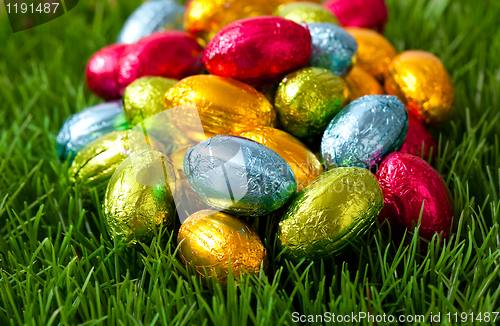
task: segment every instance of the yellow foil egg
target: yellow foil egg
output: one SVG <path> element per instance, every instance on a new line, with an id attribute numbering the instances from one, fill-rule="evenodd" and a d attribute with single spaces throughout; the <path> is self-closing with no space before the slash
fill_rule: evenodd
<path id="1" fill-rule="evenodd" d="M 179 253 L 183 262 L 194 267 L 197 273 L 205 279 L 205 270 L 208 275 L 215 275 L 221 283 L 226 284 L 230 264 L 233 275 L 237 276 L 245 272 L 258 274 L 262 264 L 265 269 L 267 263 L 266 250 L 256 232 L 244 222 L 228 214 L 211 210 L 204 210 L 191 215 L 180 227 L 177 240 L 179 245 Z"/>
<path id="2" fill-rule="evenodd" d="M 213 75 L 198 75 L 185 78 L 167 91 L 164 98 L 164 105 L 168 108 L 195 103 L 199 118 L 188 113 L 177 120 L 177 127 L 185 132 L 188 136 L 197 141 L 203 140 L 214 135 L 224 134 L 237 135 L 244 130 L 251 128 L 263 126 L 273 126 L 276 119 L 276 112 L 264 95 L 251 86 L 232 79 Z M 196 126 L 201 121 L 205 134 L 200 135 Z"/>
<path id="3" fill-rule="evenodd" d="M 279 6 L 273 13 L 274 15 L 282 17 L 293 21 L 300 24 L 302 22 L 310 23 L 319 22 L 326 22 L 335 24 L 340 25 L 337 19 L 330 11 L 320 4 L 308 2 L 291 2 Z"/>
<path id="4" fill-rule="evenodd" d="M 350 90 L 350 101 L 353 101 L 358 98 L 362 97 L 366 95 L 383 95 L 384 93 L 382 87 L 378 81 L 370 74 L 365 71 L 356 64 L 345 78 L 345 80 Z"/>
<path id="5" fill-rule="evenodd" d="M 270 127 L 260 127 L 243 132 L 239 136 L 255 141 L 268 147 L 277 153 L 288 163 L 292 170 L 297 184 L 297 193 L 309 185 L 308 184 L 324 171 L 323 167 L 315 155 L 301 142 L 296 138 L 286 132 Z"/>
<path id="6" fill-rule="evenodd" d="M 353 36 L 358 44 L 357 61 L 357 65 L 380 81 L 383 81 L 387 69 L 393 58 L 397 55 L 397 51 L 389 41 L 382 35 L 370 29 L 351 27 L 346 27 L 346 31 Z"/>
<path id="7" fill-rule="evenodd" d="M 451 113 L 453 108 L 454 94 L 454 90 L 449 76 L 445 68 L 439 58 L 428 52 L 422 51 L 405 51 L 395 57 L 389 66 L 385 81 L 385 88 L 388 95 L 396 95 L 406 106 L 409 111 L 421 122 L 428 124 L 437 124 L 447 118 Z"/>

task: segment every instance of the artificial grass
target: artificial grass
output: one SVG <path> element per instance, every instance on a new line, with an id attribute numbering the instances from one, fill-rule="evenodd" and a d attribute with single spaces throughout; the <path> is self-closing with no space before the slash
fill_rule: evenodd
<path id="1" fill-rule="evenodd" d="M 427 251 L 422 251 L 416 234 L 410 235 L 409 245 L 392 239 L 378 224 L 361 242 L 342 255 L 323 262 L 292 264 L 278 256 L 272 234 L 277 220 L 262 220 L 257 227 L 269 251 L 270 265 L 264 275 L 241 277 L 239 286 L 231 276 L 226 290 L 214 282 L 205 286 L 175 256 L 175 234 L 165 229 L 151 242 L 137 249 L 126 248 L 110 241 L 103 224 L 101 210 L 84 206 L 78 192 L 72 190 L 67 176 L 68 165 L 59 161 L 55 148 L 55 138 L 61 125 L 70 114 L 102 101 L 87 90 L 84 83 L 84 67 L 90 55 L 100 48 L 113 42 L 124 21 L 140 1 L 110 1 L 82 0 L 71 12 L 49 23 L 12 35 L 3 6 L 0 11 L 0 325 L 151 325 L 155 324 L 190 325 L 293 325 L 292 311 L 308 314 L 369 312 L 374 315 L 425 315 L 427 324 L 431 314 L 441 313 L 441 324 L 459 324 L 463 312 L 473 313 L 463 325 L 478 323 L 477 313 L 500 312 L 500 212 L 500 146 L 498 135 L 500 128 L 500 30 L 497 23 L 500 4 L 498 0 L 387 0 L 391 13 L 386 35 L 399 51 L 406 49 L 428 50 L 438 55 L 452 76 L 456 91 L 455 111 L 448 121 L 430 130 L 439 142 L 438 157 L 434 164 L 450 188 L 455 207 L 455 217 L 452 235 L 446 242 L 431 243 Z M 94 206 L 99 208 L 98 197 L 94 196 Z M 487 322 L 481 324 L 494 325 L 493 317 Z M 372 324 L 365 319 L 361 324 Z"/>

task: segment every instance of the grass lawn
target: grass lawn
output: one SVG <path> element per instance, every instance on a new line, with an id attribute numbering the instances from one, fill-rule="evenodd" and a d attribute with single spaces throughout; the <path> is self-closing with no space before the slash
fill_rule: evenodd
<path id="1" fill-rule="evenodd" d="M 323 262 L 292 264 L 282 259 L 272 259 L 265 275 L 242 277 L 239 287 L 231 276 L 226 290 L 213 282 L 204 287 L 199 277 L 192 276 L 176 256 L 175 234 L 166 231 L 139 249 L 126 249 L 110 241 L 103 224 L 101 210 L 83 204 L 78 193 L 72 190 L 67 173 L 68 165 L 59 161 L 55 148 L 55 138 L 64 120 L 71 114 L 102 101 L 88 91 L 84 82 L 84 68 L 89 57 L 98 49 L 113 42 L 124 21 L 140 1 L 112 1 L 82 0 L 73 10 L 56 20 L 23 32 L 12 34 L 3 4 L 0 13 L 0 325 L 151 325 L 155 324 L 190 325 L 293 325 L 293 312 L 308 314 L 369 312 L 374 315 L 424 315 L 427 325 L 431 315 L 441 314 L 441 323 L 451 325 L 476 323 L 495 325 L 493 313 L 486 324 L 485 313 L 500 312 L 500 141 L 500 30 L 499 26 L 500 0 L 387 0 L 391 15 L 385 36 L 399 49 L 423 49 L 439 55 L 450 74 L 456 87 L 455 111 L 449 120 L 430 131 L 439 142 L 438 157 L 434 165 L 443 176 L 454 199 L 455 216 L 452 236 L 446 241 L 429 247 L 426 252 L 421 251 L 415 233 L 409 246 L 395 241 L 383 230 L 375 226 L 364 239 L 345 254 Z M 273 232 L 276 221 L 266 221 L 257 226 L 272 258 L 276 256 Z M 360 324 L 374 324 L 363 318 Z"/>

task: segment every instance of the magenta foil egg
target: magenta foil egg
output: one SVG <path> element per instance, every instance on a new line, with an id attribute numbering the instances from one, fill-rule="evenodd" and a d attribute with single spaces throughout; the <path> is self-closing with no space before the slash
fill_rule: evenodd
<path id="1" fill-rule="evenodd" d="M 388 17 L 388 10 L 384 0 L 330 0 L 322 4 L 335 15 L 343 26 L 369 28 L 376 29 L 378 32 L 383 33 Z"/>
<path id="2" fill-rule="evenodd" d="M 427 130 L 424 126 L 419 123 L 412 115 L 409 115 L 409 125 L 405 141 L 402 145 L 401 152 L 407 153 L 419 156 L 423 156 L 424 160 L 428 161 L 429 157 L 431 154 L 431 147 L 432 149 L 432 157 L 430 161 L 432 162 L 437 152 L 437 145 L 431 134 Z"/>

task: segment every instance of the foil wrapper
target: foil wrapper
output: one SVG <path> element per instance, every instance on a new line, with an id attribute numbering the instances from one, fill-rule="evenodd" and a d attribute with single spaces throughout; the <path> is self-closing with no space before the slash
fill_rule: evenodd
<path id="1" fill-rule="evenodd" d="M 352 69 L 349 73 L 345 78 L 345 80 L 349 88 L 350 92 L 350 100 L 353 101 L 366 95 L 383 95 L 384 91 L 378 81 L 370 74 L 365 71 L 357 65 L 354 65 Z"/>
<path id="2" fill-rule="evenodd" d="M 377 174 L 384 196 L 385 205 L 379 217 L 381 222 L 388 220 L 390 224 L 392 233 L 397 237 L 402 238 L 406 229 L 411 230 L 417 225 L 421 214 L 421 221 L 419 235 L 426 239 L 431 240 L 436 233 L 442 233 L 443 238 L 448 236 L 453 220 L 453 207 L 450 195 L 445 183 L 437 171 L 419 157 L 405 153 L 396 152 L 387 157 L 381 164 Z"/>
<path id="3" fill-rule="evenodd" d="M 91 142 L 103 135 L 114 131 L 127 130 L 129 126 L 125 118 L 123 110 L 123 105 L 121 100 L 115 100 L 90 107 L 72 115 L 65 122 L 61 128 L 57 136 L 57 152 L 60 158 L 64 161 L 69 158 L 70 164 L 78 152 Z"/>
<path id="4" fill-rule="evenodd" d="M 244 273 L 252 273 L 259 274 L 262 266 L 264 270 L 267 266 L 266 251 L 256 232 L 249 226 L 243 222 L 225 213 L 208 210 L 203 210 L 192 215 L 181 225 L 178 235 L 179 253 L 182 260 L 185 264 L 192 266 L 203 279 L 215 277 L 224 285 L 227 281 L 230 268 L 235 277 Z"/>
<path id="5" fill-rule="evenodd" d="M 388 16 L 388 9 L 383 0 L 329 0 L 322 4 L 335 15 L 343 26 L 350 26 L 377 29 L 376 30 L 381 33 L 384 31 Z"/>
<path id="6" fill-rule="evenodd" d="M 388 68 L 385 80 L 385 87 L 387 94 L 398 96 L 407 107 L 408 110 L 421 122 L 427 124 L 438 124 L 447 118 L 451 113 L 453 109 L 454 95 L 454 90 L 449 76 L 440 59 L 428 52 L 422 51 L 405 51 L 394 58 Z"/>
<path id="7" fill-rule="evenodd" d="M 336 25 L 340 25 L 337 19 L 330 11 L 320 4 L 316 3 L 308 2 L 290 2 L 292 3 L 281 4 L 273 13 L 273 15 L 279 16 L 293 21 L 300 24 L 300 23 L 304 22 L 308 24 L 318 22 L 331 23 Z"/>
<path id="8" fill-rule="evenodd" d="M 275 107 L 284 130 L 297 137 L 303 138 L 321 134 L 331 120 L 343 107 L 349 98 L 349 91 L 343 79 L 326 69 L 313 67 L 309 67 L 300 69 L 286 76 L 279 85 L 275 100 Z"/>
<path id="9" fill-rule="evenodd" d="M 295 179 L 297 183 L 297 192 L 302 190 L 308 186 L 317 176 L 324 172 L 323 167 L 315 155 L 301 142 L 296 138 L 289 134 L 281 130 L 270 127 L 261 127 L 244 131 L 240 136 L 257 142 L 273 150 L 286 161 L 291 168 Z"/>
<path id="10" fill-rule="evenodd" d="M 328 69 L 332 71 L 336 74 L 343 77 L 349 72 L 356 60 L 356 54 L 358 46 L 354 38 L 342 28 L 336 25 L 329 23 L 310 23 L 309 27 L 312 40 L 312 49 L 309 64 L 314 67 L 319 67 Z"/>
<path id="11" fill-rule="evenodd" d="M 405 141 L 401 147 L 400 152 L 412 154 L 423 158 L 424 160 L 432 162 L 437 152 L 437 145 L 431 134 L 427 130 L 424 126 L 422 126 L 411 114 L 409 117 L 409 125 L 407 135 Z"/>
<path id="12" fill-rule="evenodd" d="M 346 31 L 354 37 L 358 45 L 357 60 L 356 64 L 380 81 L 383 81 L 389 65 L 394 57 L 397 55 L 397 51 L 389 41 L 382 35 L 372 30 L 361 28 L 346 28 Z"/>
<path id="13" fill-rule="evenodd" d="M 163 0 L 159 1 L 148 1 L 141 4 L 126 20 L 117 38 L 116 42 L 130 44 L 137 42 L 144 37 L 148 36 L 154 32 L 168 30 L 182 30 L 183 17 L 184 13 L 184 7 L 179 3 L 173 0 Z"/>
<path id="14" fill-rule="evenodd" d="M 373 167 L 381 162 L 384 156 L 400 148 L 405 140 L 408 127 L 408 114 L 403 104 L 395 96 L 379 95 L 369 95 L 353 101 L 338 114 L 332 120 L 325 131 L 321 143 L 321 155 L 328 168 L 344 166 Z"/>
<path id="15" fill-rule="evenodd" d="M 266 215 L 283 206 L 291 197 L 295 193 L 297 186 L 292 170 L 286 161 L 269 148 L 251 140 L 234 136 L 223 135 L 210 138 L 188 149 L 184 157 L 183 170 L 186 177 L 194 191 L 209 205 L 214 208 L 238 216 L 261 216 Z"/>
<path id="16" fill-rule="evenodd" d="M 285 257 L 293 261 L 298 261 L 302 259 L 317 260 L 336 255 L 355 243 L 366 234 L 375 221 L 384 204 L 384 198 L 380 187 L 374 175 L 367 170 L 355 167 L 333 169 L 321 175 L 307 188 L 297 194 L 279 224 L 277 236 L 280 247 L 288 249 L 284 252 Z"/>
<path id="17" fill-rule="evenodd" d="M 159 151 L 151 150 L 136 154 L 126 159 L 116 170 L 107 187 L 104 204 L 104 215 L 109 235 L 113 239 L 133 245 L 139 241 L 144 242 L 148 241 L 153 237 L 155 230 L 162 226 L 166 227 L 173 223 L 175 215 L 175 206 L 171 190 L 169 186 L 169 178 L 174 178 L 173 168 L 167 157 Z"/>
<path id="18" fill-rule="evenodd" d="M 204 51 L 203 60 L 206 69 L 213 74 L 237 79 L 252 85 L 259 85 L 279 81 L 287 73 L 305 65 L 308 61 L 311 53 L 311 37 L 308 28 L 281 17 L 266 16 L 262 17 L 249 18 L 232 23 L 223 28 L 209 43 Z"/>
<path id="19" fill-rule="evenodd" d="M 118 81 L 118 62 L 122 55 L 129 46 L 125 44 L 113 44 L 103 48 L 95 53 L 90 59 L 86 68 L 86 78 L 87 86 L 97 95 L 107 100 L 119 99 L 121 97 L 119 84 Z"/>

